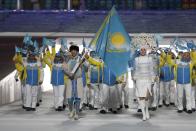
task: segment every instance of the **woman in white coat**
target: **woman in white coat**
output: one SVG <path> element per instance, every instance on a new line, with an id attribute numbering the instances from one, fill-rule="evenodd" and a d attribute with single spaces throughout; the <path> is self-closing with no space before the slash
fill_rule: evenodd
<path id="1" fill-rule="evenodd" d="M 144 121 L 150 118 L 149 112 L 148 109 L 149 100 L 149 96 L 152 95 L 151 90 L 152 84 L 154 80 L 155 77 L 152 64 L 153 64 L 152 58 L 147 55 L 146 50 L 145 48 L 141 48 L 140 51 L 140 56 L 136 58 L 135 59 L 135 66 L 133 79 L 136 81 L 136 96 L 138 97 L 139 103 L 140 106 L 142 111 L 143 117 L 143 121 Z"/>

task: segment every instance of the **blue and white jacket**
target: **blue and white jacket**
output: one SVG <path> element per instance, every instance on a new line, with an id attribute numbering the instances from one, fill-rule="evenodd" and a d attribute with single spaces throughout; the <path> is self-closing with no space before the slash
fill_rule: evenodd
<path id="1" fill-rule="evenodd" d="M 39 63 L 35 62 L 36 63 L 27 63 L 26 68 L 27 76 L 26 80 L 26 84 L 33 86 L 38 86 L 39 80 Z"/>
<path id="2" fill-rule="evenodd" d="M 160 68 L 160 80 L 164 82 L 166 82 L 170 81 L 174 79 L 174 71 L 172 67 L 167 64 L 163 66 Z"/>
<path id="3" fill-rule="evenodd" d="M 95 65 L 90 65 L 89 70 L 90 83 L 95 84 L 103 82 L 102 81 L 102 72 L 103 72 L 100 67 L 94 66 Z"/>
<path id="4" fill-rule="evenodd" d="M 54 63 L 52 69 L 51 84 L 54 86 L 64 85 L 64 75 L 63 64 L 61 63 Z"/>
<path id="5" fill-rule="evenodd" d="M 191 83 L 191 73 L 192 75 L 191 71 L 192 73 L 191 64 L 192 63 L 184 62 L 181 61 L 177 66 L 176 73 L 176 77 L 177 75 L 176 79 L 178 80 L 176 80 L 178 84 L 187 84 Z"/>

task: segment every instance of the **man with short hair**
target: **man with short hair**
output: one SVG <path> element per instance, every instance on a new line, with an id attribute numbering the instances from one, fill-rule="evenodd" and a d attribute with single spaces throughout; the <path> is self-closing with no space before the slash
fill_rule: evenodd
<path id="1" fill-rule="evenodd" d="M 67 83 L 66 96 L 68 100 L 69 113 L 69 117 L 70 119 L 74 118 L 74 120 L 78 120 L 79 119 L 79 115 L 80 105 L 83 95 L 83 88 L 82 71 L 83 65 L 80 63 L 82 63 L 81 58 L 79 54 L 79 47 L 77 45 L 73 44 L 72 44 L 69 49 L 69 50 L 71 54 L 70 58 L 66 64 L 65 68 L 64 66 L 64 71 L 65 73 L 68 77 Z M 72 71 L 77 67 L 76 73 Z M 79 66 L 77 66 L 77 65 L 79 64 Z"/>

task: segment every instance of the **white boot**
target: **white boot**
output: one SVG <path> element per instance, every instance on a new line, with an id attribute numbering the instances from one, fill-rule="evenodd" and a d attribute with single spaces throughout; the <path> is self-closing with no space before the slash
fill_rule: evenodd
<path id="1" fill-rule="evenodd" d="M 79 118 L 78 114 L 77 109 L 74 109 L 74 117 L 73 115 L 74 119 L 74 120 L 78 120 Z"/>
<path id="2" fill-rule="evenodd" d="M 74 115 L 74 112 L 73 105 L 69 103 L 69 114 L 68 115 L 69 119 L 72 119 Z"/>
<path id="3" fill-rule="evenodd" d="M 75 112 L 74 119 L 74 120 L 78 120 L 79 118 L 78 114 L 76 113 Z"/>
<path id="4" fill-rule="evenodd" d="M 71 119 L 72 119 L 74 115 L 74 111 L 72 111 L 74 110 L 70 111 L 68 116 L 70 120 Z"/>
<path id="5" fill-rule="evenodd" d="M 149 102 L 150 101 L 145 101 L 145 106 L 146 118 L 147 120 L 150 119 L 150 116 L 148 108 Z"/>
<path id="6" fill-rule="evenodd" d="M 145 100 L 139 100 L 139 103 L 142 111 L 143 117 L 143 119 L 141 120 L 146 121 L 146 117 L 145 104 Z"/>

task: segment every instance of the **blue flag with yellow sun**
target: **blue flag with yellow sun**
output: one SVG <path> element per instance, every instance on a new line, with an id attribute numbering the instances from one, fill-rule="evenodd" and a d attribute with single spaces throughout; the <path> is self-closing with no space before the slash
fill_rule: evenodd
<path id="1" fill-rule="evenodd" d="M 130 45 L 131 41 L 129 36 L 124 27 L 116 10 L 115 11 L 115 7 L 113 7 L 111 11 L 110 11 L 108 15 L 105 19 L 103 23 L 93 39 L 90 44 L 90 48 L 94 49 L 99 56 L 103 59 L 105 65 L 108 66 L 115 75 L 118 76 L 122 75 L 122 74 L 127 72 L 128 66 L 128 62 L 130 58 Z"/>

